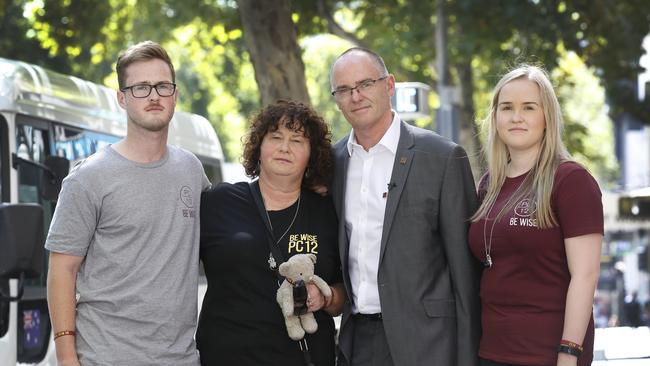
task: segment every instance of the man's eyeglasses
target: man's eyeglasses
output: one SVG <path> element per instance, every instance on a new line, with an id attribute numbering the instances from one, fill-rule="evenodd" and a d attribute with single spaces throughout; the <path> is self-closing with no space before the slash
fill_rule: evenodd
<path id="1" fill-rule="evenodd" d="M 125 92 L 130 89 L 133 97 L 138 98 L 144 98 L 148 97 L 151 93 L 152 89 L 155 88 L 157 93 L 161 97 L 168 97 L 173 95 L 175 91 L 176 85 L 175 83 L 159 83 L 155 85 L 143 84 L 138 84 L 122 88 L 121 91 Z"/>
<path id="2" fill-rule="evenodd" d="M 343 100 L 349 98 L 353 95 L 354 91 L 362 92 L 367 91 L 374 86 L 376 82 L 386 79 L 388 75 L 375 79 L 371 79 L 360 82 L 357 86 L 350 88 L 351 87 L 340 88 L 331 92 L 331 95 L 338 100 Z"/>

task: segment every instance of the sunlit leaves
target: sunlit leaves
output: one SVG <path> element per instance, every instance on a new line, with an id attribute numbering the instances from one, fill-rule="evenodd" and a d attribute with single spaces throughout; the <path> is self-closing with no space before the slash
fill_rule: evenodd
<path id="1" fill-rule="evenodd" d="M 562 104 L 565 123 L 567 127 L 564 136 L 565 142 L 576 159 L 587 167 L 601 179 L 601 183 L 614 182 L 618 172 L 614 149 L 613 125 L 608 115 L 605 98 L 605 92 L 599 81 L 594 75 L 594 70 L 588 68 L 580 58 L 573 52 L 565 52 L 560 59 L 558 66 L 552 73 L 558 96 Z"/>
<path id="2" fill-rule="evenodd" d="M 350 129 L 349 125 L 338 109 L 334 100 L 330 93 L 331 89 L 329 77 L 329 73 L 331 65 L 340 54 L 352 45 L 348 42 L 336 37 L 329 35 L 318 35 L 303 38 L 301 45 L 303 49 L 303 60 L 305 64 L 305 70 L 307 82 L 307 86 L 313 106 L 322 116 L 330 126 L 332 131 L 333 140 L 336 141 L 346 135 Z"/>

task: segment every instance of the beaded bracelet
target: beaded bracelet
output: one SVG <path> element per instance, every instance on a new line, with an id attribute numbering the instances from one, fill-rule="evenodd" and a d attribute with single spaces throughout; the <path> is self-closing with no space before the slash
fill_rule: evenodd
<path id="1" fill-rule="evenodd" d="M 55 333 L 53 339 L 55 340 L 60 337 L 69 335 L 74 336 L 76 335 L 76 332 L 73 330 L 64 330 Z"/>
<path id="2" fill-rule="evenodd" d="M 565 345 L 571 348 L 573 348 L 577 349 L 581 352 L 584 350 L 582 345 L 576 343 L 568 340 L 563 339 L 560 341 L 560 345 Z"/>

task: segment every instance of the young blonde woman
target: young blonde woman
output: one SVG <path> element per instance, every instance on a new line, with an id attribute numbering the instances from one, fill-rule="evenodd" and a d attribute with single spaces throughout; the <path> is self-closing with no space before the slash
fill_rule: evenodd
<path id="1" fill-rule="evenodd" d="M 600 190 L 595 180 L 583 167 L 572 160 L 561 140 L 563 122 L 559 104 L 551 83 L 545 71 L 535 66 L 523 65 L 506 74 L 496 85 L 487 119 L 488 137 L 486 148 L 488 171 L 479 182 L 479 196 L 481 203 L 470 228 L 470 244 L 473 255 L 485 264 L 481 281 L 482 331 L 479 354 L 482 366 L 523 365 L 590 365 L 593 357 L 593 335 L 592 302 L 599 274 L 600 253 L 603 231 L 603 215 Z"/>

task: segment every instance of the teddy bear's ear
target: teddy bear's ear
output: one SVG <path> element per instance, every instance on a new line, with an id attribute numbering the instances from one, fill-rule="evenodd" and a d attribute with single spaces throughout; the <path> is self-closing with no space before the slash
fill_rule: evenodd
<path id="1" fill-rule="evenodd" d="M 285 276 L 287 275 L 286 271 L 288 270 L 288 265 L 286 261 L 285 263 L 283 263 L 279 266 L 278 271 L 281 274 L 279 275 Z"/>
<path id="2" fill-rule="evenodd" d="M 315 254 L 309 254 L 307 255 L 312 262 L 312 263 L 316 263 L 317 259 L 317 258 Z"/>

